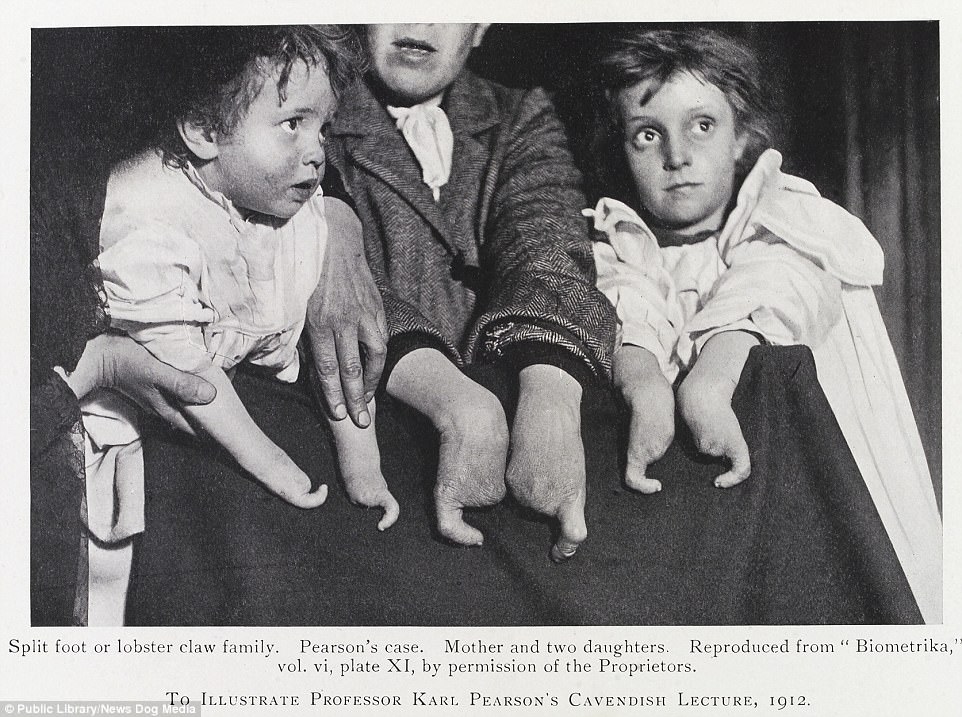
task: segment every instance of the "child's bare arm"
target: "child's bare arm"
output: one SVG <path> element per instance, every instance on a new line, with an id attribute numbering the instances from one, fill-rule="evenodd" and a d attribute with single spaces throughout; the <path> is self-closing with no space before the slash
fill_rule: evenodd
<path id="1" fill-rule="evenodd" d="M 625 482 L 628 487 L 644 493 L 653 493 L 661 490 L 661 484 L 658 480 L 646 477 L 647 468 L 665 454 L 674 436 L 674 395 L 671 387 L 661 370 L 657 359 L 649 350 L 633 345 L 624 345 L 615 353 L 613 368 L 614 384 L 621 394 L 631 413 Z"/>
<path id="2" fill-rule="evenodd" d="M 730 470 L 715 479 L 715 486 L 726 488 L 736 485 L 749 477 L 751 468 L 748 448 L 737 419 L 731 407 L 731 400 L 751 348 L 759 343 L 758 338 L 750 333 L 739 331 L 727 331 L 714 336 L 705 344 L 693 368 L 680 387 L 678 393 L 679 410 L 691 430 L 698 450 L 708 455 L 727 458 L 731 464 Z"/>
<path id="3" fill-rule="evenodd" d="M 249 472 L 270 491 L 293 505 L 303 508 L 319 507 L 327 497 L 327 486 L 322 484 L 312 493 L 310 480 L 306 474 L 298 468 L 286 453 L 269 439 L 253 421 L 223 370 L 215 366 L 209 366 L 196 373 L 213 385 L 217 392 L 216 398 L 209 404 L 200 406 L 186 406 L 184 410 L 190 422 L 201 428 L 230 453 L 244 469 Z"/>

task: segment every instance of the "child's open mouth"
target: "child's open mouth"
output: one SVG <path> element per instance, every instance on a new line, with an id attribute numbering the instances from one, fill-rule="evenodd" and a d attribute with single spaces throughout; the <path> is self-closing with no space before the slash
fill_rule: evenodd
<path id="1" fill-rule="evenodd" d="M 317 188 L 319 183 L 317 179 L 310 180 L 306 180 L 292 185 L 295 190 L 299 193 L 309 197 L 313 195 Z"/>

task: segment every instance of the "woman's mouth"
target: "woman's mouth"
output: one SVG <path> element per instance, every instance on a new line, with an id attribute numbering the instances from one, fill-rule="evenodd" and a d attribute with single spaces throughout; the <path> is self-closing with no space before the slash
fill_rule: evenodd
<path id="1" fill-rule="evenodd" d="M 413 67 L 419 67 L 431 60 L 437 51 L 437 48 L 425 41 L 411 38 L 402 38 L 392 42 L 396 51 L 394 55 L 395 61 L 403 65 L 407 65 Z"/>
<path id="2" fill-rule="evenodd" d="M 403 52 L 408 53 L 415 53 L 423 55 L 437 51 L 435 47 L 426 41 L 409 38 L 402 38 L 393 42 L 393 45 Z"/>

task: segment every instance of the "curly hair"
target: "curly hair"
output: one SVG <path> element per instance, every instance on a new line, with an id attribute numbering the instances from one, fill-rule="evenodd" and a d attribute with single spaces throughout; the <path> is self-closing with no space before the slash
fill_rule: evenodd
<path id="1" fill-rule="evenodd" d="M 764 150 L 774 145 L 778 127 L 775 96 L 763 83 L 759 63 L 753 51 L 719 31 L 703 29 L 682 29 L 632 30 L 615 39 L 602 57 L 596 69 L 596 80 L 604 95 L 602 110 L 604 116 L 597 121 L 594 143 L 597 157 L 623 165 L 622 132 L 618 99 L 620 92 L 641 82 L 652 81 L 652 95 L 676 73 L 687 72 L 716 87 L 724 94 L 734 113 L 736 129 L 746 140 L 746 146 L 738 165 L 739 175 L 745 175 Z M 598 173 L 611 175 L 611 168 L 597 167 Z"/>
<path id="2" fill-rule="evenodd" d="M 193 157 L 177 130 L 177 124 L 186 120 L 214 134 L 229 135 L 243 117 L 262 89 L 267 78 L 276 76 L 278 96 L 283 101 L 292 68 L 299 62 L 323 69 L 330 81 L 335 96 L 339 96 L 364 70 L 359 39 L 353 30 L 334 25 L 302 25 L 295 26 L 202 27 L 172 29 L 168 38 L 173 50 L 158 73 L 155 67 L 155 94 L 161 99 L 154 111 L 154 144 L 161 152 L 165 162 L 174 167 L 183 167 Z"/>

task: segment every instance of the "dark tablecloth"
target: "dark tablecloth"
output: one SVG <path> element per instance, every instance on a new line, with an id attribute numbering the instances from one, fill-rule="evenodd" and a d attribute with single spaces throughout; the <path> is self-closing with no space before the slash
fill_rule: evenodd
<path id="1" fill-rule="evenodd" d="M 240 474 L 226 453 L 176 432 L 156 432 L 146 440 L 147 479 L 146 532 L 138 541 L 127 619 L 134 624 L 251 625 L 630 625 L 918 623 L 921 617 L 867 491 L 817 381 L 811 353 L 803 347 L 753 349 L 733 402 L 751 450 L 752 477 L 732 490 L 718 490 L 711 483 L 723 466 L 696 454 L 682 428 L 667 455 L 650 470 L 665 486 L 656 496 L 638 495 L 621 486 L 625 421 L 623 410 L 606 389 L 587 390 L 583 410 L 583 435 L 587 454 L 589 539 L 570 563 L 555 566 L 548 560 L 553 525 L 508 500 L 494 508 L 469 512 L 468 519 L 487 536 L 482 548 L 459 548 L 441 541 L 433 531 L 430 495 L 436 466 L 436 443 L 430 426 L 410 410 L 384 397 L 379 406 L 377 426 L 385 474 L 403 512 L 396 526 L 381 534 L 375 528 L 377 516 L 349 504 L 334 475 L 333 449 L 305 383 L 286 385 L 256 375 L 240 374 L 234 384 L 257 422 L 306 470 L 332 487 L 326 505 L 312 512 L 286 505 Z"/>

